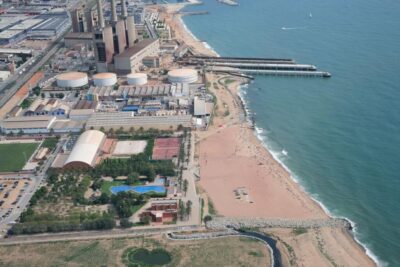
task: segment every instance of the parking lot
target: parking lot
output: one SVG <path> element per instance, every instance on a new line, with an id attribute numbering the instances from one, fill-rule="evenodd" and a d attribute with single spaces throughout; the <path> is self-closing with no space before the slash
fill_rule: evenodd
<path id="1" fill-rule="evenodd" d="M 0 226 L 5 226 L 4 224 L 14 223 L 13 222 L 11 218 L 17 213 L 19 214 L 22 210 L 22 206 L 21 205 L 24 199 L 32 190 L 33 183 L 31 178 L 24 177 L 22 178 L 0 178 Z"/>

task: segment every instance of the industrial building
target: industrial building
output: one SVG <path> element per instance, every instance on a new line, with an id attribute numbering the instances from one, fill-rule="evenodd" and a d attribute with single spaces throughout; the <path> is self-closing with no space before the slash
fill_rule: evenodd
<path id="1" fill-rule="evenodd" d="M 24 116 L 51 116 L 64 117 L 68 116 L 69 110 L 70 112 L 70 107 L 62 103 L 56 99 L 45 99 L 37 98 L 24 113 Z"/>
<path id="2" fill-rule="evenodd" d="M 194 116 L 198 117 L 209 116 L 211 115 L 213 107 L 213 103 L 211 102 L 206 102 L 205 99 L 203 99 L 199 97 L 196 96 L 194 99 Z"/>
<path id="3" fill-rule="evenodd" d="M 79 121 L 75 121 L 66 119 L 58 119 L 54 116 L 23 116 L 21 117 L 13 117 L 5 119 L 2 121 L 0 121 L 0 125 L 1 131 L 5 134 L 18 134 L 22 132 L 25 134 L 48 134 L 53 131 L 55 133 L 77 133 L 81 131 L 85 123 Z"/>
<path id="4" fill-rule="evenodd" d="M 93 76 L 93 82 L 95 86 L 114 86 L 117 82 L 117 77 L 115 73 L 98 73 Z"/>
<path id="5" fill-rule="evenodd" d="M 101 152 L 101 148 L 106 140 L 106 136 L 103 132 L 95 130 L 88 130 L 81 134 L 78 139 L 73 148 L 64 165 L 64 168 L 71 169 L 85 169 L 94 167 L 96 162 L 97 158 Z"/>
<path id="6" fill-rule="evenodd" d="M 18 42 L 22 40 L 26 37 L 26 34 L 24 30 L 5 30 L 1 32 L 0 33 L 0 45 L 5 45 L 14 43 Z"/>
<path id="7" fill-rule="evenodd" d="M 134 23 L 134 19 L 127 14 L 126 4 L 124 0 L 121 1 L 121 17 L 118 18 L 116 10 L 116 5 L 115 0 L 111 0 L 111 20 L 107 26 L 105 23 L 101 0 L 97 0 L 98 25 L 93 29 L 93 36 L 95 51 L 97 71 L 100 72 L 106 72 L 114 69 L 114 56 L 123 53 L 127 49 L 134 46 L 137 39 L 136 29 Z"/>
<path id="8" fill-rule="evenodd" d="M 153 85 L 146 84 L 142 85 L 120 85 L 116 91 L 114 88 L 109 86 L 91 86 L 88 91 L 86 97 L 88 101 L 97 100 L 107 101 L 114 100 L 114 101 L 121 100 L 127 100 L 128 98 L 151 97 L 173 96 L 176 97 L 189 96 L 190 90 L 189 86 L 180 84 L 173 85 L 169 84 L 157 84 Z M 143 77 L 143 80 L 135 81 L 136 82 L 141 83 L 145 81 Z"/>
<path id="9" fill-rule="evenodd" d="M 158 39 L 146 39 L 137 43 L 132 47 L 125 50 L 123 53 L 119 54 L 114 57 L 115 65 L 115 71 L 120 74 L 127 74 L 132 73 L 138 71 L 140 66 L 142 66 L 142 61 L 145 57 L 152 56 L 158 56 L 160 44 Z"/>
<path id="10" fill-rule="evenodd" d="M 172 83 L 193 83 L 197 81 L 198 79 L 198 74 L 196 70 L 192 69 L 175 69 L 168 72 L 168 80 Z"/>
<path id="11" fill-rule="evenodd" d="M 64 41 L 66 48 L 71 48 L 77 45 L 83 44 L 84 45 L 89 48 L 92 48 L 93 46 L 93 34 L 88 32 L 70 32 L 66 34 L 64 38 Z"/>
<path id="12" fill-rule="evenodd" d="M 147 74 L 143 73 L 132 73 L 127 75 L 127 81 L 128 85 L 145 85 L 147 82 Z"/>
<path id="13" fill-rule="evenodd" d="M 8 71 L 0 71 L 0 82 L 4 82 L 10 75 L 11 73 Z"/>
<path id="14" fill-rule="evenodd" d="M 65 16 L 51 17 L 46 19 L 46 20 L 35 26 L 28 31 L 28 37 L 31 39 L 52 39 L 57 37 L 62 33 L 67 30 L 70 24 L 69 19 L 67 15 Z"/>
<path id="15" fill-rule="evenodd" d="M 4 134 L 11 134 L 9 133 L 17 134 L 21 132 L 25 134 L 30 134 L 49 133 L 52 124 L 56 119 L 56 117 L 46 116 L 42 116 L 40 117 L 15 117 L 6 119 L 1 122 L 1 129 Z"/>
<path id="16" fill-rule="evenodd" d="M 0 16 L 0 45 L 4 45 L 16 43 L 26 38 L 35 39 L 51 39 L 57 37 L 69 27 L 70 21 L 67 12 L 63 11 L 52 10 L 44 13 L 43 10 L 36 16 L 19 15 L 10 16 L 9 14 Z M 29 12 L 25 14 L 34 14 Z"/>
<path id="17" fill-rule="evenodd" d="M 71 120 L 80 121 L 84 121 L 88 120 L 90 116 L 94 113 L 98 105 L 98 102 L 94 101 L 92 101 L 80 100 L 76 105 L 70 112 L 69 117 Z"/>
<path id="18" fill-rule="evenodd" d="M 59 74 L 56 78 L 57 86 L 63 88 L 75 88 L 82 87 L 88 84 L 88 77 L 86 73 L 78 72 L 66 72 L 68 73 Z"/>
<path id="19" fill-rule="evenodd" d="M 184 127 L 191 127 L 192 119 L 191 115 L 148 116 L 136 116 L 130 112 L 110 112 L 106 113 L 98 112 L 91 115 L 87 122 L 86 127 L 88 129 L 98 129 L 103 128 L 106 130 L 113 128 L 114 130 L 122 128 L 127 130 L 131 127 L 138 128 L 143 127 L 145 130 L 150 128 L 154 128 L 162 130 L 177 129 L 177 127 L 181 125 Z"/>

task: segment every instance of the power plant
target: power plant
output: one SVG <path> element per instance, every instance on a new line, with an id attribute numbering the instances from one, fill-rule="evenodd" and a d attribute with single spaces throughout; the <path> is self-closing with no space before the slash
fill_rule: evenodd
<path id="1" fill-rule="evenodd" d="M 93 36 L 93 45 L 95 53 L 97 72 L 106 72 L 115 70 L 114 63 L 114 56 L 121 54 L 127 49 L 133 47 L 137 41 L 137 34 L 133 16 L 129 16 L 127 10 L 125 0 L 121 0 L 121 16 L 118 16 L 116 8 L 116 0 L 111 0 L 111 19 L 106 23 L 104 16 L 102 0 L 97 0 L 97 18 L 94 9 L 87 7 L 81 7 L 71 11 L 72 26 L 74 32 L 92 32 Z"/>
<path id="2" fill-rule="evenodd" d="M 125 1 L 121 0 L 121 17 L 118 17 L 116 9 L 116 0 L 111 0 L 111 20 L 106 27 L 104 20 L 101 0 L 97 0 L 97 6 L 99 17 L 99 23 L 97 28 L 94 33 L 94 39 L 96 51 L 95 50 L 97 66 L 97 71 L 100 72 L 114 71 L 114 56 L 123 53 L 126 49 L 131 47 L 135 44 L 137 36 L 135 27 L 132 16 L 128 17 Z"/>

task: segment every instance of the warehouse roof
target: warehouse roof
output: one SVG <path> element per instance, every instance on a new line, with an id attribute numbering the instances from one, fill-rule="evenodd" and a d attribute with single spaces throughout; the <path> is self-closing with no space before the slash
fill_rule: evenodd
<path id="1" fill-rule="evenodd" d="M 22 21 L 10 28 L 12 30 L 24 30 L 29 29 L 38 24 L 42 22 L 44 20 L 42 19 L 29 19 Z"/>
<path id="2" fill-rule="evenodd" d="M 0 39 L 8 39 L 13 37 L 19 34 L 23 33 L 23 30 L 7 30 L 0 32 Z"/>
<path id="3" fill-rule="evenodd" d="M 122 124 L 126 127 L 130 126 L 139 127 L 149 127 L 177 125 L 190 126 L 192 117 L 191 115 L 182 115 L 160 116 L 133 116 L 131 112 L 111 112 L 107 113 L 94 113 L 89 119 L 86 124 L 86 128 L 95 127 L 120 127 Z"/>
<path id="4" fill-rule="evenodd" d="M 34 129 L 43 128 L 49 128 L 56 118 L 57 117 L 47 116 L 42 116 L 38 117 L 15 117 L 6 119 L 1 122 L 2 128 L 9 129 L 21 129 L 36 128 Z"/>
<path id="5" fill-rule="evenodd" d="M 100 131 L 94 130 L 88 130 L 81 134 L 77 141 L 68 158 L 64 166 L 69 164 L 73 164 L 74 162 L 89 166 L 93 168 L 97 153 L 102 145 L 106 137 L 104 133 Z"/>

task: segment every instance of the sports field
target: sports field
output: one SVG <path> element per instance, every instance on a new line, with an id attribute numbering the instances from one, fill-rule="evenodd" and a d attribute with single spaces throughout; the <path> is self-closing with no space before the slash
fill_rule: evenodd
<path id="1" fill-rule="evenodd" d="M 11 143 L 9 144 L 0 144 L 0 172 L 7 172 L 18 171 L 22 169 L 26 163 L 25 159 L 29 159 L 39 144 L 40 143 Z"/>

